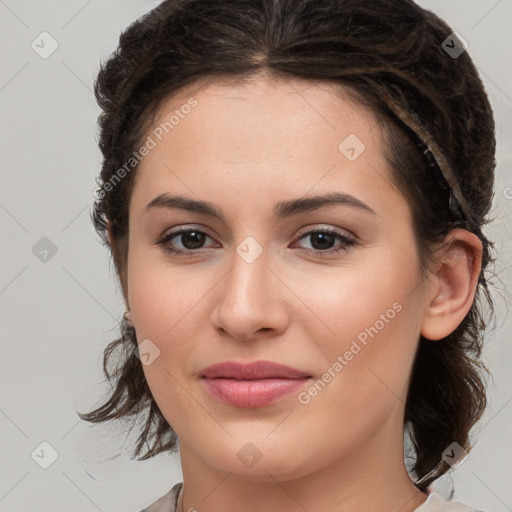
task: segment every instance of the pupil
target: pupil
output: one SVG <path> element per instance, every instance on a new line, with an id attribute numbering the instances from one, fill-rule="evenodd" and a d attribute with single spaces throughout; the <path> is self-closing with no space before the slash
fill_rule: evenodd
<path id="1" fill-rule="evenodd" d="M 312 234 L 313 240 L 320 238 L 321 242 L 318 244 L 312 243 L 312 246 L 316 249 L 321 250 L 330 249 L 333 241 L 334 235 L 333 235 L 326 233 L 318 233 L 313 235 Z M 323 239 L 323 244 L 322 242 Z"/>
<path id="2" fill-rule="evenodd" d="M 182 235 L 182 241 L 184 246 L 188 249 L 196 249 L 200 247 L 204 243 L 204 239 L 205 235 L 204 234 L 193 231 Z M 192 243 L 190 244 L 186 243 L 188 239 Z"/>

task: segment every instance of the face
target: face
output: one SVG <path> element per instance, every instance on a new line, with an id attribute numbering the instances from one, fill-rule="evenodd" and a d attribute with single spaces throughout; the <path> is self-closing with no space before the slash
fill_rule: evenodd
<path id="1" fill-rule="evenodd" d="M 278 81 L 261 78 L 245 84 L 212 83 L 184 91 L 167 101 L 144 141 L 149 149 L 138 167 L 129 209 L 128 300 L 142 353 L 146 353 L 145 376 L 160 410 L 179 436 L 180 450 L 204 464 L 242 478 L 299 477 L 380 445 L 397 447 L 403 441 L 403 413 L 408 381 L 420 332 L 425 300 L 409 205 L 391 180 L 391 171 L 384 157 L 383 135 L 372 114 L 350 100 L 344 92 L 330 84 L 298 80 Z M 239 402 L 227 403 L 212 393 L 202 373 L 207 366 L 226 361 L 245 363 L 270 360 L 299 370 L 310 379 L 276 379 L 265 392 L 252 383 L 239 383 Z M 207 202 L 211 210 L 187 209 L 187 201 Z M 149 203 L 162 194 L 183 199 L 175 201 Z M 247 454 L 262 458 L 254 465 L 240 463 Z M 234 385 L 222 380 L 232 394 Z M 290 390 L 279 397 L 275 389 Z"/>

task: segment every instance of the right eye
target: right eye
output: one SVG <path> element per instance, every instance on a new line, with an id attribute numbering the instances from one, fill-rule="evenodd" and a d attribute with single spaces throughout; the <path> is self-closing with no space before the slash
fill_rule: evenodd
<path id="1" fill-rule="evenodd" d="M 210 237 L 203 231 L 196 228 L 184 228 L 182 227 L 177 230 L 167 234 L 156 243 L 162 246 L 163 250 L 170 254 L 174 254 L 179 256 L 183 256 L 195 254 L 200 254 L 205 252 L 205 250 L 200 250 L 206 239 Z M 177 242 L 173 242 L 174 238 L 178 240 L 182 247 L 177 248 L 173 246 Z"/>

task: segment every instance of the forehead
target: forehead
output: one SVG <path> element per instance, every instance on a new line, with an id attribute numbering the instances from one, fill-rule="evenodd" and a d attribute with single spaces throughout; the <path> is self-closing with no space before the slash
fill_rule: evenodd
<path id="1" fill-rule="evenodd" d="M 200 156 L 195 149 L 199 148 L 219 158 L 224 154 L 231 159 L 236 158 L 236 153 L 256 160 L 276 152 L 300 155 L 305 150 L 323 149 L 325 137 L 331 139 L 330 144 L 341 142 L 351 135 L 364 140 L 363 145 L 381 149 L 382 137 L 375 114 L 354 99 L 348 89 L 334 82 L 296 78 L 279 78 L 263 76 L 255 78 L 223 79 L 205 78 L 181 90 L 163 101 L 146 132 L 155 140 L 156 149 L 145 158 L 140 167 L 144 169 L 147 163 L 163 156 L 163 146 L 173 150 L 175 156 L 185 148 L 189 157 Z M 330 152 L 333 158 L 338 158 L 340 148 L 336 144 Z"/>
<path id="2" fill-rule="evenodd" d="M 137 168 L 134 195 L 139 208 L 159 193 L 178 188 L 188 194 L 205 196 L 216 194 L 220 198 L 249 187 L 253 193 L 266 193 L 270 185 L 284 192 L 293 189 L 294 195 L 316 185 L 316 189 L 338 186 L 340 177 L 350 178 L 357 174 L 359 180 L 375 181 L 372 168 L 377 168 L 383 176 L 382 135 L 374 114 L 355 101 L 341 85 L 318 80 L 300 79 L 271 79 L 261 77 L 248 80 L 218 80 L 206 79 L 186 87 L 163 102 L 146 136 L 152 138 L 154 146 Z M 349 160 L 346 150 L 364 151 L 364 158 Z"/>
<path id="3" fill-rule="evenodd" d="M 353 92 L 349 87 L 332 81 L 308 79 L 297 77 L 280 77 L 264 75 L 234 78 L 205 77 L 181 89 L 162 102 L 153 121 L 157 125 L 165 122 L 174 111 L 182 109 L 192 97 L 201 105 L 203 114 L 207 115 L 207 109 L 226 108 L 239 111 L 239 117 L 249 113 L 254 116 L 256 107 L 261 114 L 278 123 L 284 111 L 287 115 L 286 119 L 293 121 L 292 116 L 301 113 L 319 116 L 332 130 L 342 126 L 345 119 L 352 123 L 363 120 L 374 124 L 375 116 L 369 109 L 357 101 Z M 339 116 L 339 107 L 343 107 L 343 117 Z"/>

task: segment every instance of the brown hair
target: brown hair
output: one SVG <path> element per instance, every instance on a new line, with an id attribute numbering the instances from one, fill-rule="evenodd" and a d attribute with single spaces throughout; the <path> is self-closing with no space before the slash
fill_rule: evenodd
<path id="1" fill-rule="evenodd" d="M 412 372 L 404 419 L 414 447 L 416 484 L 422 490 L 450 468 L 440 455 L 453 441 L 470 451 L 469 433 L 486 408 L 485 375 L 487 370 L 480 359 L 485 327 L 482 299 L 494 310 L 484 271 L 493 260 L 490 253 L 493 244 L 481 233 L 492 203 L 495 160 L 494 120 L 489 102 L 475 67 L 466 51 L 451 55 L 448 48 L 460 49 L 449 25 L 411 0 L 192 0 L 167 0 L 132 24 L 121 34 L 118 48 L 101 67 L 94 88 L 102 112 L 99 119 L 102 166 L 92 220 L 104 245 L 110 247 L 106 234 L 108 220 L 115 243 L 111 250 L 125 298 L 128 237 L 128 207 L 136 167 L 114 186 L 106 186 L 117 171 L 133 157 L 161 103 L 171 95 L 200 80 L 243 79 L 265 73 L 278 78 L 300 78 L 335 82 L 375 113 L 385 134 L 387 157 L 393 170 L 393 177 L 412 207 L 414 228 L 422 267 L 425 271 L 434 247 L 453 227 L 462 227 L 476 234 L 483 244 L 483 260 L 475 300 L 468 314 L 454 332 L 436 343 L 421 337 Z M 104 370 L 113 390 L 104 404 L 80 418 L 93 422 L 146 416 L 134 452 L 144 460 L 166 450 L 177 450 L 177 435 L 161 413 L 146 382 L 140 360 L 133 355 L 137 342 L 134 329 L 123 320 L 120 325 L 121 337 L 109 344 L 104 353 Z"/>

